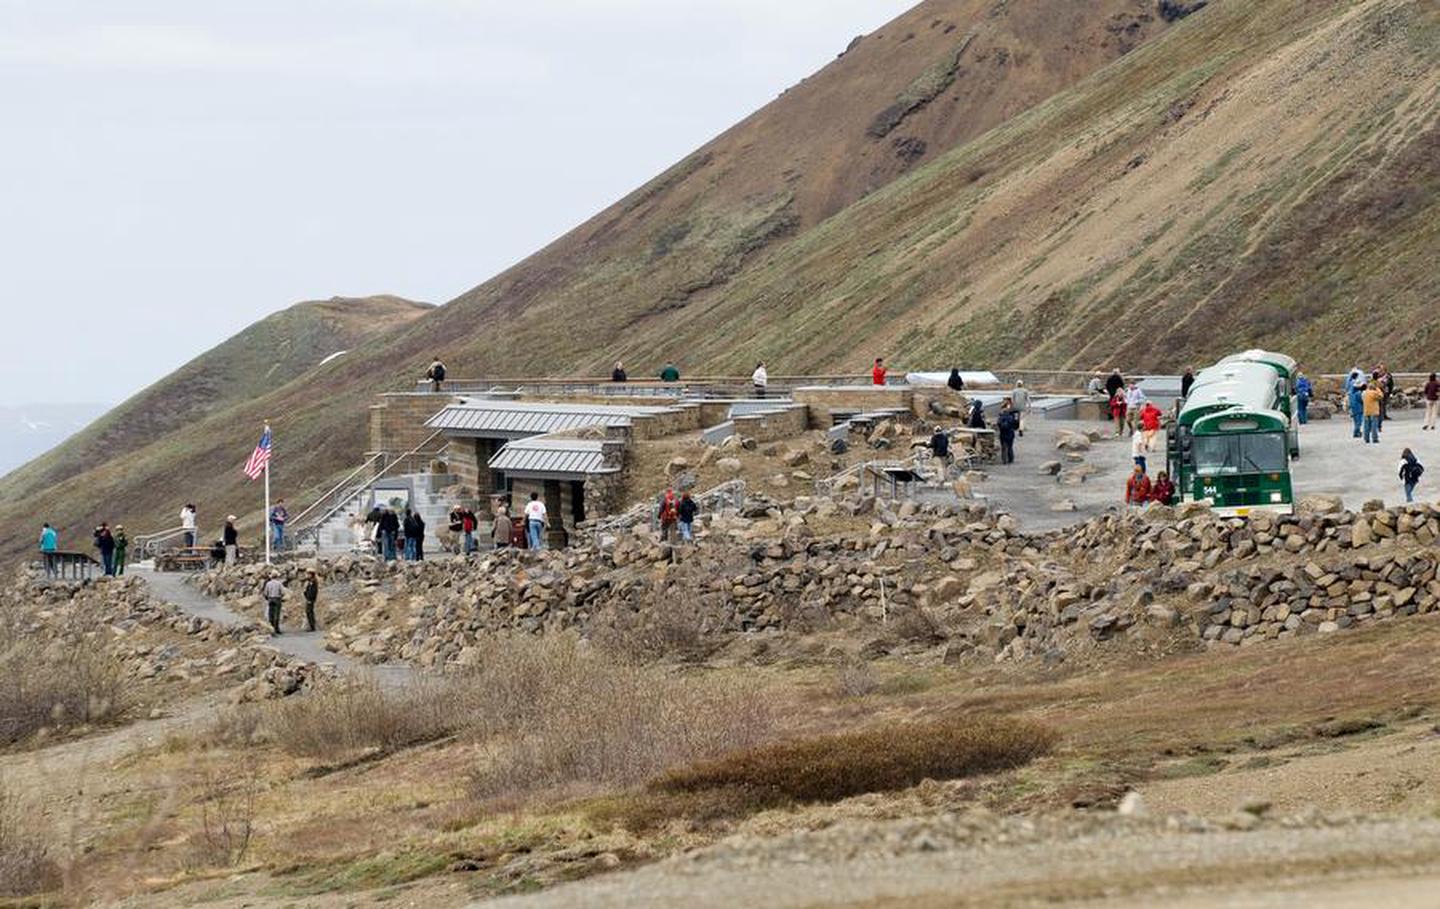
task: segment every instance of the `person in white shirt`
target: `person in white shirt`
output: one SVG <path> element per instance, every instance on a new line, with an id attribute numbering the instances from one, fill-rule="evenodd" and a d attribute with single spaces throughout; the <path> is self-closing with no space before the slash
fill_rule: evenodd
<path id="1" fill-rule="evenodd" d="M 184 532 L 185 546 L 192 549 L 196 545 L 197 533 L 197 508 L 192 504 L 185 504 L 180 513 L 181 528 Z"/>
<path id="2" fill-rule="evenodd" d="M 1144 404 L 1148 399 L 1135 380 L 1131 380 L 1125 394 L 1126 410 L 1126 423 L 1130 433 L 1133 434 L 1137 432 L 1139 415 Z"/>
<path id="3" fill-rule="evenodd" d="M 528 545 L 531 550 L 544 549 L 544 533 L 547 521 L 547 510 L 545 505 L 540 499 L 538 493 L 532 492 L 524 510 L 526 518 Z"/>
<path id="4" fill-rule="evenodd" d="M 768 381 L 768 374 L 764 363 L 760 361 L 752 374 L 752 380 L 756 398 L 765 398 Z"/>

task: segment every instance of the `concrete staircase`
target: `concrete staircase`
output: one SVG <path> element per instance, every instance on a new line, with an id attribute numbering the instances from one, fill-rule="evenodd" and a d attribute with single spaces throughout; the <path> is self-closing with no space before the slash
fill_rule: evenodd
<path id="1" fill-rule="evenodd" d="M 426 524 L 425 548 L 427 555 L 444 553 L 438 533 L 448 527 L 449 513 L 455 502 L 441 491 L 460 482 L 456 476 L 424 473 L 399 476 L 387 479 L 391 489 L 396 481 L 408 481 L 411 491 L 411 507 L 419 512 Z M 317 555 L 338 555 L 355 552 L 354 533 L 351 523 L 352 513 L 367 514 L 374 499 L 375 488 L 369 488 L 360 492 L 320 526 Z"/>

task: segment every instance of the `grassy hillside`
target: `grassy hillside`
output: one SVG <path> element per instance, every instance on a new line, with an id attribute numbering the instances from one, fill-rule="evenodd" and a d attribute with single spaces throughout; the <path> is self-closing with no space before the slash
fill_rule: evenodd
<path id="1" fill-rule="evenodd" d="M 434 307 L 388 296 L 366 298 L 303 302 L 262 320 L 123 403 L 54 450 L 0 480 L 0 498 L 30 517 L 26 525 L 48 520 L 73 530 L 69 543 L 86 544 L 88 539 L 76 539 L 86 526 L 103 519 L 123 521 L 142 507 L 158 521 L 163 502 L 204 498 L 204 483 L 183 481 L 227 471 L 247 457 L 254 440 L 235 453 L 241 435 L 257 436 L 264 417 L 236 417 L 234 408 L 262 398 L 267 391 L 310 373 L 329 355 L 362 347 L 368 340 L 415 320 Z M 206 452 L 213 460 L 192 474 L 172 470 L 167 459 L 184 457 L 191 452 Z M 137 470 L 153 461 L 165 464 L 142 485 L 134 482 Z M 203 437 L 185 441 L 185 433 L 203 425 L 215 448 L 203 444 Z M 358 443 L 364 432 L 351 434 L 350 440 Z"/>
<path id="2" fill-rule="evenodd" d="M 685 370 L 746 370 L 761 356 L 777 371 L 861 369 L 877 354 L 903 365 L 1175 367 L 1257 343 L 1292 351 L 1314 369 L 1341 369 L 1357 359 L 1428 368 L 1440 275 L 1431 262 L 1440 231 L 1440 8 L 1425 0 L 1217 0 L 1180 22 L 1163 23 L 1150 0 L 929 1 L 857 43 L 825 68 L 556 243 L 449 304 L 368 339 L 354 354 L 308 372 L 295 365 L 274 370 L 291 382 L 248 389 L 226 404 L 188 405 L 178 383 L 130 414 L 146 446 L 100 444 L 31 465 L 0 484 L 0 527 L 26 529 L 0 544 L 7 556 L 29 545 L 28 527 L 44 513 L 81 526 L 102 514 L 146 526 L 163 521 L 179 498 L 197 498 L 215 512 L 254 512 L 257 494 L 237 474 L 260 420 L 273 417 L 284 462 L 276 480 L 292 499 L 356 462 L 372 393 L 411 382 L 434 352 L 443 352 L 455 375 L 596 373 L 621 356 L 641 375 L 673 356 Z"/>

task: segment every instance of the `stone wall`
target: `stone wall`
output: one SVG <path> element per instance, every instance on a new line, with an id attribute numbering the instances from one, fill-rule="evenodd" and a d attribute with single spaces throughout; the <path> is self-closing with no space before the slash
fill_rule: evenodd
<path id="1" fill-rule="evenodd" d="M 447 396 L 424 393 L 391 393 L 379 395 L 379 403 L 370 407 L 370 453 L 384 451 L 396 456 L 411 450 L 421 443 L 434 432 L 425 425 L 426 421 L 456 399 Z M 415 460 L 423 466 L 450 441 L 442 435 L 423 449 Z"/>
<path id="2" fill-rule="evenodd" d="M 832 387 L 810 386 L 795 389 L 793 398 L 796 403 L 805 405 L 808 409 L 808 425 L 818 428 L 829 428 L 834 422 L 832 414 L 836 410 L 863 412 L 887 409 L 910 410 L 914 407 L 914 389 L 906 386 L 838 386 Z"/>
<path id="3" fill-rule="evenodd" d="M 761 444 L 793 438 L 807 431 L 809 427 L 809 408 L 802 405 L 790 405 L 781 410 L 767 413 L 738 416 L 733 421 L 737 433 L 745 438 L 753 439 Z"/>

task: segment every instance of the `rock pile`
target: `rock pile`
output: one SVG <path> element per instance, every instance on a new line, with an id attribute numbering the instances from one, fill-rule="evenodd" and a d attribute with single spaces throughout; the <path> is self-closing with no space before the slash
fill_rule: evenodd
<path id="1" fill-rule="evenodd" d="M 642 527 L 560 552 L 506 552 L 389 566 L 368 559 L 344 558 L 315 565 L 333 590 L 327 647 L 372 662 L 402 659 L 427 667 L 470 662 L 486 636 L 574 631 L 582 635 L 639 634 L 664 626 L 668 635 L 725 642 L 758 636 L 776 640 L 834 630 L 853 631 L 861 657 L 933 650 L 947 661 L 1055 659 L 1117 651 L 1117 643 L 1174 648 L 1247 644 L 1433 611 L 1440 600 L 1432 545 L 1440 536 L 1440 508 L 1424 505 L 1348 512 L 1329 499 L 1306 500 L 1295 515 L 1222 518 L 1196 506 L 1110 514 L 1062 531 L 1023 534 L 1011 516 L 968 507 L 891 503 L 855 495 L 843 500 L 809 496 L 713 516 L 699 548 L 670 548 Z M 199 578 L 205 589 L 255 607 L 262 568 L 252 567 Z"/>
<path id="2" fill-rule="evenodd" d="M 82 641 L 112 656 L 126 678 L 136 684 L 237 685 L 235 698 L 243 700 L 279 697 L 299 690 L 312 681 L 321 670 L 298 662 L 268 645 L 268 639 L 258 626 L 225 626 L 189 614 L 152 596 L 141 579 L 133 576 L 92 582 L 59 582 L 32 568 L 21 569 L 0 597 L 12 617 L 24 617 L 26 632 L 41 646 L 50 641 Z"/>

